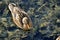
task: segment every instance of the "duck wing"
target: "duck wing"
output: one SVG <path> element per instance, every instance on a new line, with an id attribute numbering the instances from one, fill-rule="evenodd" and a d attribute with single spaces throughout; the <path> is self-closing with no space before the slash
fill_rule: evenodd
<path id="1" fill-rule="evenodd" d="M 17 23 L 15 24 L 19 25 L 20 28 L 22 28 L 24 24 L 23 23 L 22 21 L 26 16 L 28 20 L 26 22 L 28 23 L 29 27 L 32 27 L 32 22 L 30 18 L 26 12 L 21 9 L 17 7 L 14 7 L 14 10 L 16 14 L 16 19 Z"/>

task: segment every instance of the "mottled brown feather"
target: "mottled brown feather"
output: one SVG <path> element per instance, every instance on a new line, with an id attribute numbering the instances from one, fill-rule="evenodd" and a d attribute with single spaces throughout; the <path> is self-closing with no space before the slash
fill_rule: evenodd
<path id="1" fill-rule="evenodd" d="M 13 20 L 15 24 L 20 28 L 24 30 L 28 30 L 32 28 L 32 22 L 29 16 L 28 15 L 27 13 L 18 7 L 14 7 L 11 3 L 9 7 L 11 6 L 11 9 L 12 7 L 14 8 L 12 10 L 10 10 L 12 14 Z M 22 21 L 23 18 L 26 17 L 28 20 L 26 20 L 27 24 L 25 24 Z M 10 8 L 9 9 L 10 9 Z"/>

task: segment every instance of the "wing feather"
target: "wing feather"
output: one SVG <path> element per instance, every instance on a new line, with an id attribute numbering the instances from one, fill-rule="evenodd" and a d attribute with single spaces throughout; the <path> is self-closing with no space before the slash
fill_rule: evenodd
<path id="1" fill-rule="evenodd" d="M 26 29 L 26 30 L 29 30 L 32 27 L 32 22 L 28 14 L 19 7 L 18 7 L 14 3 L 11 3 L 11 4 L 10 3 L 8 7 L 9 7 L 10 10 L 12 15 L 13 19 L 14 22 L 17 26 L 20 27 L 21 29 Z M 27 17 L 25 18 L 25 17 Z M 27 19 L 26 19 L 27 18 Z M 24 19 L 24 20 L 23 19 Z M 22 20 L 23 20 L 23 21 Z"/>
<path id="2" fill-rule="evenodd" d="M 29 19 L 27 21 L 29 26 L 32 27 L 32 22 L 30 18 L 26 12 L 21 9 L 17 7 L 14 7 L 14 11 L 17 15 L 18 12 L 18 15 L 16 17 L 17 23 L 21 25 L 20 26 L 24 27 L 23 26 L 23 22 L 22 21 L 24 17 L 27 17 Z"/>

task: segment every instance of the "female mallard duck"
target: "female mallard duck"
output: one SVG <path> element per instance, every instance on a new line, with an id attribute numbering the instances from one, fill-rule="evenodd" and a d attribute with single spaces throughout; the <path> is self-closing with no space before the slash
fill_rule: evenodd
<path id="1" fill-rule="evenodd" d="M 24 30 L 30 30 L 32 27 L 32 22 L 30 18 L 27 13 L 17 6 L 15 5 L 17 4 L 11 3 L 8 5 L 9 10 L 10 10 L 12 15 L 13 21 L 18 27 Z"/>

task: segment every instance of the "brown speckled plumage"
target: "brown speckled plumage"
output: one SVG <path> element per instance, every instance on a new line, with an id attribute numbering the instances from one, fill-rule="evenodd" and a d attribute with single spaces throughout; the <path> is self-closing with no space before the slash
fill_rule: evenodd
<path id="1" fill-rule="evenodd" d="M 32 27 L 32 22 L 30 18 L 27 13 L 18 7 L 15 5 L 17 4 L 11 3 L 8 5 L 10 12 L 11 10 L 12 17 L 15 24 L 20 28 L 24 30 L 30 30 Z"/>

